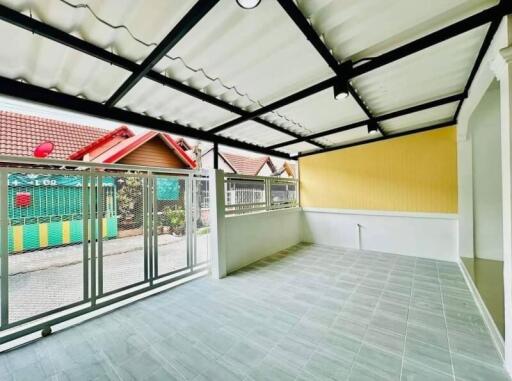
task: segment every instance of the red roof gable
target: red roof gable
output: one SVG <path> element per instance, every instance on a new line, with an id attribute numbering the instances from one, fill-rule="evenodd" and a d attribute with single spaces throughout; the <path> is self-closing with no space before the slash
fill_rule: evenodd
<path id="1" fill-rule="evenodd" d="M 97 148 L 102 146 L 117 137 L 126 138 L 134 137 L 134 133 L 126 126 L 122 126 L 118 128 L 103 135 L 99 138 L 92 142 L 86 146 L 71 154 L 68 158 L 70 160 L 79 160 L 83 159 L 84 155 L 90 153 Z"/>
<path id="2" fill-rule="evenodd" d="M 72 123 L 64 122 L 50 119 L 4 111 L 0 111 L 0 155 L 27 156 L 33 156 L 33 152 L 36 146 L 45 141 L 50 141 L 54 143 L 55 148 L 49 158 L 56 159 L 67 159 L 71 154 L 88 145 L 110 132 L 104 129 Z"/>
<path id="3" fill-rule="evenodd" d="M 196 162 L 189 157 L 170 135 L 164 133 L 160 133 L 152 131 L 149 131 L 143 134 L 132 136 L 118 143 L 112 147 L 108 147 L 103 153 L 93 159 L 94 162 L 107 163 L 115 163 L 150 140 L 156 137 L 161 138 L 168 147 L 175 152 L 178 157 L 190 168 L 196 168 Z"/>
<path id="4" fill-rule="evenodd" d="M 0 111 L 0 155 L 27 156 L 33 156 L 34 149 L 41 143 L 45 141 L 52 141 L 56 147 L 49 158 L 58 159 L 81 160 L 85 159 L 104 163 L 114 163 L 154 137 L 159 136 L 166 144 L 189 168 L 195 168 L 196 164 L 170 135 L 151 131 L 136 136 L 128 127 L 123 126 L 111 131 L 99 128 L 10 112 Z M 84 157 L 88 154 L 93 154 L 89 159 Z"/>
<path id="5" fill-rule="evenodd" d="M 235 154 L 231 153 L 221 152 L 219 153 L 237 174 L 252 175 L 254 176 L 258 174 L 263 166 L 267 163 L 270 167 L 272 172 L 274 172 L 275 168 L 269 156 L 257 157 L 249 157 Z"/>

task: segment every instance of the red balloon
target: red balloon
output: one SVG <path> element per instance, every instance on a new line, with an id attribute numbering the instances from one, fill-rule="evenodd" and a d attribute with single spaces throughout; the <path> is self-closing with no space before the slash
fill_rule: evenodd
<path id="1" fill-rule="evenodd" d="M 36 158 L 45 158 L 49 156 L 52 152 L 54 148 L 55 147 L 53 142 L 47 141 L 40 144 L 34 149 L 34 153 L 33 153 Z"/>

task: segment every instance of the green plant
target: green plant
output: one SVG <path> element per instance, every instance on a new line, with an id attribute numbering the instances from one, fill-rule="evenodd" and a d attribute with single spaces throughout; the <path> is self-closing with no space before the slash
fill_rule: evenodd
<path id="1" fill-rule="evenodd" d="M 183 235 L 185 231 L 185 211 L 182 209 L 174 209 L 170 206 L 166 206 L 163 210 L 160 216 L 160 223 L 162 226 L 166 226 L 170 227 L 171 233 L 178 235 Z"/>

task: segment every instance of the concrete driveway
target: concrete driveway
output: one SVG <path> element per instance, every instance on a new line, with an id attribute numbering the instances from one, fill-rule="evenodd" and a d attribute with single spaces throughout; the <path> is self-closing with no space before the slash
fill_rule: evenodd
<path id="1" fill-rule="evenodd" d="M 82 300 L 83 296 L 83 245 L 73 245 L 26 253 L 9 255 L 9 321 L 13 322 Z M 143 236 L 120 238 L 103 242 L 103 283 L 104 293 L 144 280 L 144 264 Z M 186 247 L 186 237 L 175 237 L 168 234 L 158 236 L 158 264 L 159 274 L 163 274 L 186 267 L 187 262 Z M 209 234 L 197 235 L 197 262 L 201 263 L 208 259 L 208 248 Z"/>

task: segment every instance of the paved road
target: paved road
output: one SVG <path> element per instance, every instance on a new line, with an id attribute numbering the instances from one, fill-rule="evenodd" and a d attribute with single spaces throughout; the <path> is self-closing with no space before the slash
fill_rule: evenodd
<path id="1" fill-rule="evenodd" d="M 9 321 L 12 322 L 76 302 L 81 300 L 83 296 L 83 277 L 82 244 L 27 253 L 11 255 L 9 259 Z M 104 285 L 104 293 L 144 280 L 143 240 L 141 236 L 113 239 L 104 243 L 103 273 Z M 170 235 L 160 235 L 158 241 L 159 275 L 175 270 L 186 267 L 186 237 L 174 237 Z M 197 256 L 199 264 L 208 258 L 208 245 L 209 235 L 197 235 Z"/>

